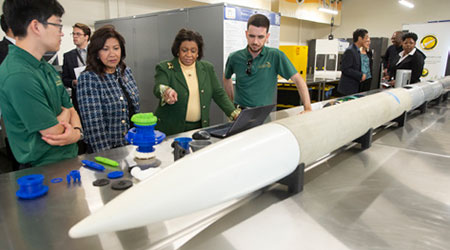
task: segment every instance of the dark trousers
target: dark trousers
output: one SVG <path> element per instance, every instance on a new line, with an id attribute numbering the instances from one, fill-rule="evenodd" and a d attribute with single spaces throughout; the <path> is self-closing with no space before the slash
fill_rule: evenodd
<path id="1" fill-rule="evenodd" d="M 12 171 L 15 171 L 20 169 L 20 163 L 18 163 L 13 154 L 11 150 L 11 148 L 9 144 L 8 138 L 5 138 L 6 154 L 8 159 L 12 164 Z"/>
<path id="2" fill-rule="evenodd" d="M 368 78 L 370 79 L 367 79 L 360 83 L 359 88 L 359 92 L 365 92 L 370 90 L 372 78 Z"/>

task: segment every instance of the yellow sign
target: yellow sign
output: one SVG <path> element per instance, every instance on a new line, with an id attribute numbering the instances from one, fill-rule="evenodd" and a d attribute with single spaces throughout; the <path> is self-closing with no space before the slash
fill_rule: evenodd
<path id="1" fill-rule="evenodd" d="M 424 37 L 423 37 L 420 43 L 421 47 L 425 50 L 431 50 L 435 48 L 438 42 L 438 39 L 433 35 L 428 35 Z"/>

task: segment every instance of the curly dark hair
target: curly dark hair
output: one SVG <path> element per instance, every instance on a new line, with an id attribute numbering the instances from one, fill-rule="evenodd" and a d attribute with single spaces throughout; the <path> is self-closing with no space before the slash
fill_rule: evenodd
<path id="1" fill-rule="evenodd" d="M 201 35 L 197 32 L 192 30 L 184 29 L 184 28 L 180 30 L 176 36 L 171 49 L 173 57 L 178 57 L 180 47 L 182 42 L 187 41 L 195 41 L 198 47 L 198 56 L 197 60 L 200 60 L 203 56 L 203 39 Z"/>
<path id="2" fill-rule="evenodd" d="M 116 31 L 114 25 L 105 25 L 94 32 L 89 43 L 87 51 L 87 62 L 86 71 L 92 71 L 99 75 L 104 76 L 106 67 L 105 66 L 100 59 L 98 55 L 100 50 L 102 49 L 107 39 L 112 38 L 116 38 L 120 44 L 121 52 L 120 62 L 119 60 L 118 66 L 122 75 L 123 75 L 126 67 L 124 60 L 126 57 L 125 45 L 125 41 L 123 37 L 120 33 Z"/>
<path id="3" fill-rule="evenodd" d="M 418 39 L 418 38 L 417 34 L 416 34 L 412 32 L 408 32 L 408 33 L 403 34 L 402 39 L 402 41 L 404 41 L 408 38 L 410 38 L 414 40 L 415 43 Z"/>

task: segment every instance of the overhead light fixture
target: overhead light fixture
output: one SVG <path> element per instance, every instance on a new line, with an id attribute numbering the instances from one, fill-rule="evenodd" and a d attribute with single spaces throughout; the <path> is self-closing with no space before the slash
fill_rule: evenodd
<path id="1" fill-rule="evenodd" d="M 399 3 L 409 8 L 414 8 L 414 4 L 405 0 L 399 0 Z"/>
<path id="2" fill-rule="evenodd" d="M 326 8 L 320 7 L 318 10 L 322 12 L 324 12 L 330 14 L 337 15 L 338 13 L 338 11 L 336 10 Z"/>

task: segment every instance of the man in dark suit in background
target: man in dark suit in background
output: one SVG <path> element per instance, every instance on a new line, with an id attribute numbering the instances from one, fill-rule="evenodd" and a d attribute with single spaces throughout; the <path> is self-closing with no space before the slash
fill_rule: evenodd
<path id="1" fill-rule="evenodd" d="M 396 76 L 389 76 L 389 72 L 391 72 L 395 66 L 395 62 L 396 58 L 401 51 L 403 50 L 402 45 L 402 40 L 403 32 L 401 31 L 397 31 L 395 32 L 394 32 L 391 38 L 392 45 L 390 45 L 386 51 L 385 55 L 382 57 L 383 67 L 383 76 L 386 78 L 384 79 L 391 80 L 389 79 Z"/>
<path id="2" fill-rule="evenodd" d="M 1 15 L 1 28 L 4 32 L 6 34 L 2 41 L 0 41 L 0 64 L 2 63 L 8 53 L 8 46 L 11 44 L 15 44 L 15 41 L 14 36 L 12 31 L 7 24 L 5 19 L 4 15 Z"/>
<path id="3" fill-rule="evenodd" d="M 76 48 L 65 53 L 63 57 L 63 69 L 62 76 L 63 84 L 67 87 L 72 89 L 71 93 L 71 97 L 74 108 L 79 114 L 79 110 L 76 91 L 77 87 L 77 80 L 76 75 L 74 70 L 77 68 L 86 66 L 87 50 L 88 43 L 90 39 L 91 34 L 91 30 L 87 25 L 80 23 L 76 23 L 73 27 L 73 31 L 71 34 Z M 78 154 L 82 154 L 86 152 L 87 148 L 85 143 L 82 141 L 78 141 Z"/>
<path id="4" fill-rule="evenodd" d="M 362 73 L 361 64 L 361 56 L 360 49 L 365 41 L 366 42 L 370 39 L 367 30 L 363 29 L 358 29 L 353 32 L 353 44 L 347 48 L 343 55 L 341 67 L 342 74 L 340 80 L 338 87 L 338 92 L 342 95 L 349 95 L 353 94 L 358 93 L 361 83 L 366 79 L 366 75 Z"/>
<path id="5" fill-rule="evenodd" d="M 86 64 L 87 48 L 91 33 L 90 29 L 87 25 L 80 23 L 76 23 L 73 27 L 73 31 L 71 34 L 73 38 L 73 41 L 76 46 L 76 48 L 64 54 L 63 65 L 63 70 L 62 75 L 64 86 L 72 88 L 72 102 L 77 112 L 79 112 L 77 99 L 76 98 L 76 90 L 77 82 L 76 75 L 74 69 L 76 68 L 85 66 Z"/>

